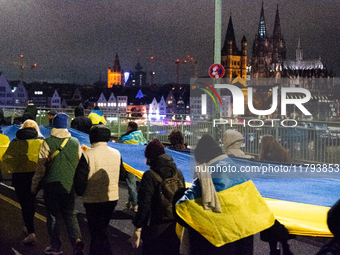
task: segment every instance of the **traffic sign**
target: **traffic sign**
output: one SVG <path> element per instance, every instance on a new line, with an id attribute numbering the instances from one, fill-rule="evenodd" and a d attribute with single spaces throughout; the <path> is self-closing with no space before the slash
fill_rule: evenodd
<path id="1" fill-rule="evenodd" d="M 214 64 L 210 66 L 209 70 L 209 74 L 211 78 L 216 79 L 222 78 L 224 75 L 224 67 L 222 65 L 218 64 Z"/>

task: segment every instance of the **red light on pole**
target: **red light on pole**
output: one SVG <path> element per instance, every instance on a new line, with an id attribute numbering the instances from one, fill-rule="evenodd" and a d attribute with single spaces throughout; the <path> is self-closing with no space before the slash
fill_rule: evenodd
<path id="1" fill-rule="evenodd" d="M 155 59 L 153 58 L 155 57 L 151 57 L 151 60 Z"/>

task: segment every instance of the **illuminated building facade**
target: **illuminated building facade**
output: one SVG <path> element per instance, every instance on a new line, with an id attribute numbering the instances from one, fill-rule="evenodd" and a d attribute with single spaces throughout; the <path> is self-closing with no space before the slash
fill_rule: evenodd
<path id="1" fill-rule="evenodd" d="M 224 78 L 229 78 L 237 78 L 235 77 L 246 78 L 247 76 L 247 41 L 244 35 L 241 42 L 241 51 L 237 48 L 234 32 L 232 20 L 231 15 L 230 17 L 226 35 L 224 45 L 221 52 L 221 63 L 225 70 Z"/>
<path id="2" fill-rule="evenodd" d="M 120 65 L 118 54 L 116 54 L 115 57 L 114 63 L 112 68 L 108 69 L 108 88 L 112 88 L 114 86 L 119 85 L 123 85 L 124 79 L 124 73 Z"/>

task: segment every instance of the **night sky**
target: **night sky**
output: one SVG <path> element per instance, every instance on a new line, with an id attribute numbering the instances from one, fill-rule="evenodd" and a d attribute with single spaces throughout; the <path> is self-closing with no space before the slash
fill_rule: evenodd
<path id="1" fill-rule="evenodd" d="M 102 80 L 107 80 L 107 69 L 113 65 L 115 53 L 118 53 L 121 65 L 124 71 L 134 70 L 134 67 L 139 60 L 147 73 L 156 72 L 154 81 L 159 84 L 176 82 L 175 59 L 186 60 L 188 55 L 198 62 L 198 76 L 207 76 L 209 68 L 213 61 L 214 19 L 215 5 L 213 0 L 178 1 L 171 0 L 128 0 L 66 1 L 0 0 L 1 5 L 0 12 L 0 69 L 9 80 L 19 80 L 21 58 L 20 54 L 24 55 L 25 82 L 40 81 L 84 84 L 98 81 L 101 74 Z M 340 1 L 307 1 L 264 1 L 264 8 L 267 32 L 272 35 L 277 3 L 279 7 L 281 28 L 287 47 L 287 58 L 294 58 L 299 36 L 305 59 L 321 57 L 323 64 L 340 75 L 340 16 Z M 258 28 L 262 1 L 222 1 L 222 46 L 230 14 L 232 15 L 236 39 L 239 49 L 242 36 L 246 36 L 248 43 L 248 57 L 251 56 L 252 43 Z M 189 83 L 189 78 L 194 76 L 194 65 L 190 62 L 180 65 L 180 82 Z M 34 69 L 30 68 L 33 63 L 38 64 Z"/>

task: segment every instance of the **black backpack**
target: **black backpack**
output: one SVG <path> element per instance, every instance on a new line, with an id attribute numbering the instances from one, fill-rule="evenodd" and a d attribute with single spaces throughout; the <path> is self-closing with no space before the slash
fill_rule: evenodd
<path id="1" fill-rule="evenodd" d="M 158 174 L 154 171 L 150 169 L 150 170 L 153 175 L 160 183 L 158 186 L 158 195 L 160 202 L 160 207 L 161 205 L 160 211 L 162 219 L 163 220 L 173 220 L 174 218 L 173 214 L 172 203 L 174 195 L 178 189 L 183 188 L 184 188 L 184 184 L 178 176 L 177 170 L 176 173 L 171 177 L 167 178 L 163 180 L 159 174 Z"/>

